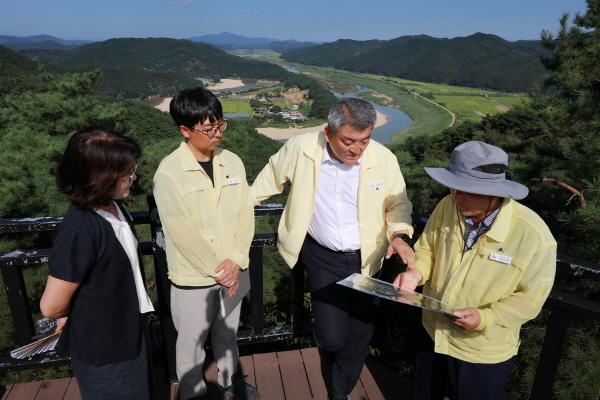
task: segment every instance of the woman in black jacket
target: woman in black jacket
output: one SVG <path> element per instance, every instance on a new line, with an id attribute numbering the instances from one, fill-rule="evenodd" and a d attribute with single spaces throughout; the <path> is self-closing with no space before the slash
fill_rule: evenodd
<path id="1" fill-rule="evenodd" d="M 70 354 L 73 371 L 84 399 L 145 399 L 149 398 L 146 350 L 143 337 L 142 314 L 154 310 L 146 293 L 140 269 L 137 241 L 127 218 L 128 214 L 119 201 L 126 198 L 135 178 L 136 161 L 141 153 L 136 141 L 114 132 L 94 129 L 72 135 L 58 168 L 57 181 L 59 189 L 68 196 L 71 204 L 61 224 L 50 256 L 48 281 L 40 304 L 41 311 L 46 317 L 59 318 L 68 317 L 57 348 Z"/>

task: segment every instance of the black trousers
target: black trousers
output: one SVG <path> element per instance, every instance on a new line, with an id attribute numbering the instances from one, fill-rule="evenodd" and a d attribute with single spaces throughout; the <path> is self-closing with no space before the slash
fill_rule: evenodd
<path id="1" fill-rule="evenodd" d="M 420 345 L 420 349 L 417 356 L 417 364 L 413 399 L 418 400 L 441 400 L 446 397 L 451 400 L 503 400 L 505 396 L 505 386 L 514 364 L 514 358 L 499 363 L 491 364 L 472 363 L 460 360 L 450 356 L 433 352 L 433 342 L 422 328 L 425 337 Z"/>
<path id="2" fill-rule="evenodd" d="M 343 397 L 351 392 L 359 378 L 373 333 L 377 305 L 374 297 L 353 290 L 336 284 L 336 282 L 356 272 L 360 273 L 361 259 L 360 252 L 348 254 L 334 251 L 321 246 L 307 235 L 301 251 L 301 261 L 304 265 L 307 275 L 313 310 L 315 339 L 320 348 L 322 373 L 330 394 Z"/>
<path id="3" fill-rule="evenodd" d="M 140 354 L 134 359 L 125 361 L 101 365 L 92 365 L 80 360 L 75 354 L 71 354 L 71 363 L 74 375 L 77 379 L 82 399 L 85 400 L 128 400 L 133 399 L 146 400 L 150 398 L 148 375 L 148 361 L 146 341 L 142 335 Z"/>

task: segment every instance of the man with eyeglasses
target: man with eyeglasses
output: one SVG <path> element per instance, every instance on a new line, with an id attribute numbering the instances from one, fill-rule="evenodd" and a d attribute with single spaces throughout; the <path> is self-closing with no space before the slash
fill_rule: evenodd
<path id="1" fill-rule="evenodd" d="M 252 191 L 256 201 L 262 201 L 283 191 L 286 181 L 292 184 L 278 230 L 278 250 L 290 268 L 301 262 L 307 272 L 314 319 L 314 335 L 320 351 L 322 372 L 331 399 L 346 399 L 356 384 L 362 370 L 374 329 L 376 310 L 374 297 L 340 286 L 335 283 L 357 272 L 371 277 L 380 271 L 383 258 L 396 253 L 410 266 L 414 266 L 414 252 L 405 241 L 413 232 L 411 221 L 412 206 L 406 195 L 406 188 L 396 156 L 388 149 L 371 139 L 376 117 L 375 109 L 369 102 L 356 98 L 344 98 L 337 102 L 329 112 L 328 123 L 323 132 L 308 133 L 289 140 L 269 161 L 253 183 Z"/>
<path id="2" fill-rule="evenodd" d="M 222 387 L 225 399 L 258 399 L 257 391 L 244 383 L 241 375 L 236 337 L 239 321 L 241 302 L 225 318 L 220 315 L 219 291 L 225 286 L 230 297 L 238 291 L 240 269 L 249 268 L 249 250 L 254 231 L 253 205 L 250 200 L 244 165 L 238 156 L 218 147 L 228 123 L 224 120 L 221 104 L 215 95 L 202 87 L 180 91 L 170 102 L 170 113 L 184 140 L 179 147 L 162 160 L 154 176 L 154 193 L 165 237 L 169 276 L 171 283 L 171 312 L 178 335 L 176 345 L 176 367 L 179 380 L 179 399 L 204 398 L 207 394 L 207 388 L 203 378 L 204 346 L 209 334 L 218 369 L 218 383 Z"/>

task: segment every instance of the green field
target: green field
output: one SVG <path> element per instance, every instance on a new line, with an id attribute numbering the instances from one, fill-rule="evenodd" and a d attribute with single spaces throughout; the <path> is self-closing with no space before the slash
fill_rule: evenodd
<path id="1" fill-rule="evenodd" d="M 520 93 L 509 93 L 496 91 L 487 89 L 464 87 L 442 84 L 420 82 L 387 77 L 386 81 L 400 86 L 406 90 L 418 93 L 429 98 L 437 103 L 446 107 L 456 114 L 456 123 L 467 121 L 479 122 L 484 115 L 493 115 L 505 111 L 527 99 L 527 95 Z"/>
<path id="2" fill-rule="evenodd" d="M 389 107 L 398 108 L 409 116 L 413 121 L 410 127 L 401 133 L 397 138 L 404 137 L 408 135 L 430 135 L 437 134 L 450 125 L 452 118 L 450 114 L 433 104 L 411 94 L 399 86 L 386 81 L 383 77 L 372 75 L 353 73 L 326 68 L 319 68 L 303 66 L 303 71 L 326 82 L 336 90 L 341 91 L 356 91 L 356 84 L 374 90 L 370 94 L 364 93 L 364 97 Z M 383 100 L 382 95 L 390 98 L 391 102 Z"/>
<path id="3" fill-rule="evenodd" d="M 501 104 L 495 103 L 491 100 L 483 96 L 457 96 L 435 95 L 433 100 L 438 103 L 452 110 L 456 115 L 457 120 L 459 123 L 463 121 L 479 121 L 485 115 L 493 115 L 505 110 Z"/>
<path id="4" fill-rule="evenodd" d="M 225 98 L 220 100 L 222 104 L 224 113 L 248 113 L 252 114 L 252 108 L 247 100 L 235 99 L 229 99 Z"/>
<path id="5" fill-rule="evenodd" d="M 244 51 L 244 56 L 292 67 L 321 81 L 332 90 L 342 93 L 357 93 L 357 84 L 371 90 L 360 93 L 361 97 L 384 106 L 398 108 L 409 116 L 413 121 L 410 127 L 396 136 L 397 140 L 414 135 L 434 135 L 452 125 L 467 121 L 477 122 L 487 115 L 492 115 L 507 111 L 512 107 L 527 99 L 527 95 L 520 93 L 509 93 L 480 88 L 463 87 L 445 84 L 422 82 L 365 73 L 354 73 L 331 68 L 315 67 L 299 64 L 287 63 L 280 59 L 278 53 L 271 51 Z M 453 114 L 455 119 L 453 124 Z"/>
<path id="6" fill-rule="evenodd" d="M 403 86 L 407 90 L 412 91 L 416 91 L 422 94 L 430 93 L 444 95 L 479 95 L 505 93 L 488 89 L 457 86 L 445 84 L 422 82 L 403 79 L 392 77 L 384 77 L 376 75 L 368 75 L 378 79 L 384 79 L 389 82 Z"/>
<path id="7" fill-rule="evenodd" d="M 361 96 L 371 101 L 390 107 L 398 108 L 410 116 L 414 123 L 397 138 L 399 139 L 408 135 L 437 134 L 452 124 L 451 112 L 456 116 L 455 125 L 465 121 L 479 122 L 485 115 L 492 115 L 507 111 L 513 106 L 527 100 L 526 94 L 501 92 L 485 89 L 413 81 L 370 74 L 354 73 L 326 68 L 302 66 L 302 71 L 324 80 L 334 90 L 341 92 L 356 92 L 356 84 L 370 89 L 374 92 L 362 92 Z M 422 96 L 443 107 L 449 109 L 447 111 L 418 96 Z"/>
<path id="8" fill-rule="evenodd" d="M 490 95 L 489 97 L 510 108 L 515 106 L 525 101 L 527 101 L 527 96 L 523 95 L 504 95 L 506 96 L 498 95 Z"/>

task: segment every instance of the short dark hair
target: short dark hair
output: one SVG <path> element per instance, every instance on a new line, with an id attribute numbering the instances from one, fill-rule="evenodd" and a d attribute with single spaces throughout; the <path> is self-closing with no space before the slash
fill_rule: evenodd
<path id="1" fill-rule="evenodd" d="M 208 90 L 201 87 L 186 89 L 181 91 L 174 96 L 170 103 L 170 113 L 174 121 L 177 126 L 184 126 L 191 128 L 199 122 L 203 122 L 208 118 L 211 123 L 218 121 L 223 119 L 223 112 L 221 103 L 215 95 Z"/>
<path id="2" fill-rule="evenodd" d="M 58 187 L 69 199 L 73 203 L 82 208 L 92 209 L 107 205 L 113 200 L 117 180 L 130 173 L 141 153 L 139 145 L 132 139 L 113 131 L 96 128 L 82 131 L 73 135 L 69 140 L 64 154 L 59 164 L 56 178 Z"/>

